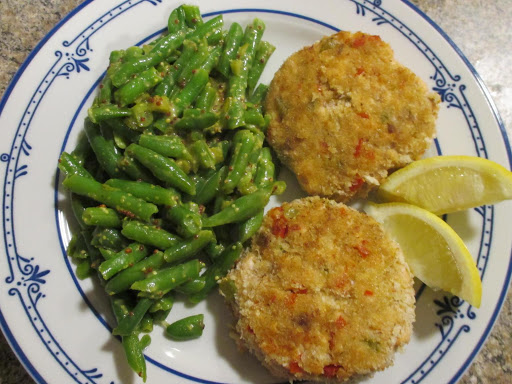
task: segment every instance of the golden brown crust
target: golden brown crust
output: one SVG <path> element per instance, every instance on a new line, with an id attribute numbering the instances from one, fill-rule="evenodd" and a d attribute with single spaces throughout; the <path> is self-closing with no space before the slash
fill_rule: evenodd
<path id="1" fill-rule="evenodd" d="M 268 140 L 284 163 L 295 173 L 301 186 L 308 194 L 329 197 L 344 203 L 355 196 L 364 198 L 370 189 L 379 184 L 387 176 L 388 171 L 405 165 L 421 156 L 429 146 L 434 135 L 439 99 L 437 94 L 429 92 L 424 82 L 411 71 L 394 61 L 392 48 L 377 36 L 371 36 L 358 32 L 354 34 L 341 31 L 297 52 L 288 58 L 273 78 L 266 101 L 266 110 L 273 116 L 268 129 Z"/>
<path id="2" fill-rule="evenodd" d="M 238 320 L 236 326 L 240 344 L 253 352 L 274 375 L 297 380 L 344 380 L 355 375 L 369 374 L 392 364 L 394 351 L 409 342 L 414 316 L 414 294 L 412 276 L 397 245 L 387 237 L 378 223 L 370 217 L 340 203 L 318 197 L 310 197 L 291 202 L 270 211 L 265 217 L 262 227 L 253 239 L 251 248 L 246 251 L 234 270 L 229 273 L 223 283 L 230 282 L 235 286 L 235 295 L 231 303 Z"/>

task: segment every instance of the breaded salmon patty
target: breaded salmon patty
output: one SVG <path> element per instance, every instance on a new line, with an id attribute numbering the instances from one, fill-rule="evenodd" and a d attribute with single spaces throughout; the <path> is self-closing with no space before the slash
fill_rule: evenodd
<path id="1" fill-rule="evenodd" d="M 413 323 L 415 302 L 412 275 L 397 244 L 388 238 L 379 224 L 370 217 L 340 203 L 320 197 L 307 197 L 283 205 L 268 212 L 259 231 L 253 238 L 251 246 L 243 255 L 235 267 L 221 283 L 221 291 L 232 306 L 236 319 L 236 332 L 239 345 L 251 350 L 275 376 L 294 380 L 342 381 L 355 375 L 365 375 L 385 368 L 392 364 L 395 351 L 409 342 Z"/>
<path id="2" fill-rule="evenodd" d="M 440 97 L 435 93 L 429 92 L 424 82 L 411 71 L 394 60 L 392 48 L 378 37 L 359 32 L 354 34 L 341 31 L 295 53 L 288 58 L 273 78 L 266 101 L 266 110 L 272 117 L 268 130 L 268 140 L 284 164 L 294 172 L 301 186 L 308 194 L 329 197 L 341 202 L 346 202 L 355 196 L 364 198 L 369 190 L 378 185 L 387 176 L 389 171 L 403 166 L 419 158 L 430 145 L 435 133 L 435 125 Z"/>

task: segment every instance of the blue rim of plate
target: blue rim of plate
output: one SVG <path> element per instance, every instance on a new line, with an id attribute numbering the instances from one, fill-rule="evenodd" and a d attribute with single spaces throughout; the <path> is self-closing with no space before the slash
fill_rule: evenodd
<path id="1" fill-rule="evenodd" d="M 470 70 L 484 94 L 501 131 L 507 152 L 509 162 L 512 166 L 512 159 L 511 150 L 506 132 L 496 107 L 491 98 L 489 93 L 481 79 L 472 66 L 448 36 L 427 16 L 410 2 L 403 0 L 403 2 L 424 18 L 430 25 L 434 27 L 459 55 Z M 27 58 L 13 78 L 0 102 L 0 115 L 12 91 L 25 70 L 32 60 L 51 37 L 68 21 L 84 7 L 94 0 L 87 0 L 76 8 L 55 26 L 40 42 Z M 470 364 L 482 346 L 490 332 L 504 302 L 512 274 L 512 263 L 509 263 L 506 280 L 495 309 L 487 326 L 476 346 L 465 362 L 450 381 L 450 383 L 457 381 Z M 11 346 L 24 366 L 37 382 L 44 383 L 45 381 L 20 348 L 8 326 L 0 310 L 0 325 Z M 234 9 L 204 14 L 205 17 L 222 13 L 245 12 L 261 12 L 276 13 L 299 18 L 313 22 L 335 30 L 337 29 L 320 21 L 304 16 L 281 11 L 258 9 Z M 358 14 L 373 10 L 377 9 L 382 12 L 380 0 L 370 1 L 348 0 L 356 5 Z M 132 1 L 125 1 L 121 3 L 133 6 L 146 2 L 156 5 L 162 1 L 142 0 L 138 2 Z M 195 378 L 171 370 L 172 373 L 197 382 L 210 383 L 215 383 Z M 95 378 L 102 377 L 93 371 L 81 371 L 90 374 L 85 376 L 93 382 Z M 381 15 L 376 13 L 373 21 L 378 24 L 386 22 L 383 16 L 385 12 Z M 12 158 L 13 148 L 11 146 L 11 154 L 6 159 L 3 153 L 1 161 L 8 162 Z M 4 191 L 3 205 L 4 214 L 6 209 L 6 194 Z M 7 251 L 8 241 L 4 230 L 4 239 Z M 81 293 L 84 298 L 86 297 L 79 287 L 75 278 L 75 282 Z M 170 370 L 157 362 L 153 362 L 162 368 Z M 487 156 L 484 145 L 482 155 Z M 439 153 L 440 153 L 439 143 L 435 142 Z M 88 303 L 93 311 L 99 317 L 93 307 Z M 458 306 L 462 304 L 456 302 L 452 305 Z M 420 381 L 411 380 L 412 384 Z M 3 191 L 7 190 L 5 182 Z M 480 146 L 476 145 L 477 153 Z M 7 171 L 5 181 L 8 177 Z M 62 239 L 60 239 L 62 247 Z M 106 323 L 102 321 L 107 327 Z"/>

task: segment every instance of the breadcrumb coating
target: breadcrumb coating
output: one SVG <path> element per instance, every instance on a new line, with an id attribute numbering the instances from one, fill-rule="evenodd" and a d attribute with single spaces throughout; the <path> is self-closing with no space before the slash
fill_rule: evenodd
<path id="1" fill-rule="evenodd" d="M 272 117 L 268 130 L 267 138 L 283 163 L 294 172 L 301 186 L 308 194 L 328 197 L 344 203 L 355 197 L 365 197 L 370 190 L 379 185 L 389 172 L 420 158 L 430 145 L 435 135 L 435 125 L 440 99 L 438 94 L 429 92 L 424 82 L 410 70 L 396 61 L 391 47 L 378 36 L 341 31 L 295 53 L 288 58 L 273 78 L 266 101 L 266 110 Z"/>
<path id="2" fill-rule="evenodd" d="M 293 380 L 343 381 L 355 375 L 365 375 L 385 368 L 392 364 L 395 351 L 409 342 L 411 334 L 415 302 L 412 275 L 397 244 L 385 234 L 379 223 L 370 217 L 340 203 L 320 197 L 309 197 L 284 204 L 268 212 L 258 233 L 254 236 L 251 246 L 221 284 L 221 291 L 228 299 L 237 318 L 236 333 L 239 345 L 252 351 L 274 375 Z"/>

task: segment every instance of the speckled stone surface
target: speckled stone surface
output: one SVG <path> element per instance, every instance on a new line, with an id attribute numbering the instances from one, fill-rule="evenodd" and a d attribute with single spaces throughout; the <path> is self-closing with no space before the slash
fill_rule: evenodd
<path id="1" fill-rule="evenodd" d="M 489 89 L 510 135 L 512 131 L 512 58 L 512 2 L 508 0 L 487 1 L 483 0 L 414 0 L 413 3 L 439 25 L 453 40 L 477 70 Z M 16 71 L 30 52 L 52 27 L 82 1 L 76 0 L 0 0 L 0 95 L 2 95 Z M 512 291 L 508 296 L 501 313 L 489 338 L 472 365 L 459 382 L 461 384 L 512 384 Z M 34 382 L 18 361 L 0 333 L 0 384 L 26 384 Z"/>

